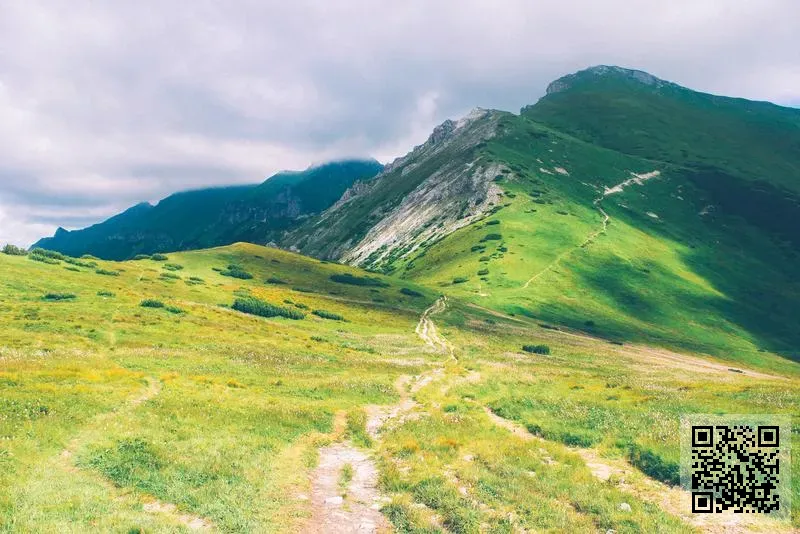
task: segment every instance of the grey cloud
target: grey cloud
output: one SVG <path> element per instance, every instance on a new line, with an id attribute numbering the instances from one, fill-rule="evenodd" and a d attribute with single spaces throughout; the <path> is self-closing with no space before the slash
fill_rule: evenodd
<path id="1" fill-rule="evenodd" d="M 422 141 L 435 124 L 477 106 L 512 110 L 534 102 L 552 79 L 593 64 L 618 64 L 640 69 L 700 90 L 792 104 L 800 101 L 800 43 L 794 22 L 800 18 L 800 4 L 792 0 L 686 0 L 600 1 L 456 0 L 395 2 L 366 0 L 271 2 L 240 0 L 221 2 L 185 0 L 155 1 L 32 0 L 8 3 L 0 20 L 0 145 L 0 239 L 25 244 L 63 220 L 66 227 L 100 219 L 141 200 L 154 200 L 180 189 L 220 184 L 256 182 L 276 171 L 343 156 L 374 155 L 390 160 Z"/>

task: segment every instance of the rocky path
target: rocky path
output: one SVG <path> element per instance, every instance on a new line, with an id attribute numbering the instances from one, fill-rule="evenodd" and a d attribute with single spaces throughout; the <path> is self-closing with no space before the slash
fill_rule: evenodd
<path id="1" fill-rule="evenodd" d="M 374 462 L 367 453 L 346 442 L 338 442 L 320 449 L 319 463 L 313 474 L 311 493 L 312 519 L 301 532 L 311 534 L 323 533 L 338 534 L 374 533 L 389 530 L 388 522 L 380 511 L 383 501 L 377 489 L 378 474 Z"/>
<path id="2" fill-rule="evenodd" d="M 442 296 L 421 314 L 420 320 L 415 330 L 418 336 L 430 347 L 439 352 L 446 353 L 455 359 L 455 354 L 454 347 L 444 337 L 440 335 L 435 324 L 430 317 L 446 310 L 447 302 L 447 296 Z"/>
<path id="3" fill-rule="evenodd" d="M 312 475 L 311 488 L 311 520 L 301 529 L 302 533 L 359 534 L 387 532 L 392 529 L 380 510 L 387 500 L 378 490 L 378 473 L 374 461 L 368 452 L 347 441 L 338 441 L 319 449 L 319 462 Z M 368 415 L 365 427 L 372 440 L 380 440 L 381 431 L 392 421 L 404 421 L 418 405 L 411 396 L 444 374 L 442 369 L 435 369 L 416 376 L 402 375 L 394 384 L 401 399 L 392 406 L 372 406 L 367 408 Z M 440 352 L 455 354 L 452 345 L 439 334 L 431 316 L 446 310 L 447 300 L 443 295 L 424 311 L 416 328 L 417 335 L 429 346 Z M 342 420 L 336 426 L 344 426 Z"/>

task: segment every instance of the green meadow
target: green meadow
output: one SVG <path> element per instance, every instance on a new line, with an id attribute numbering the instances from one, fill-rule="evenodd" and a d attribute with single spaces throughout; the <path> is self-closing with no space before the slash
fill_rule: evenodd
<path id="1" fill-rule="evenodd" d="M 508 315 L 477 305 L 524 279 L 502 274 L 502 262 L 516 260 L 514 242 L 505 238 L 510 252 L 490 262 L 489 297 L 476 297 L 471 282 L 446 286 L 424 285 L 273 249 L 246 244 L 121 262 L 51 257 L 0 256 L 0 532 L 181 532 L 195 529 L 224 532 L 301 532 L 316 514 L 310 494 L 320 448 L 339 441 L 366 452 L 375 462 L 387 525 L 399 532 L 553 532 L 558 531 L 691 532 L 703 527 L 659 499 L 657 488 L 674 488 L 679 451 L 678 424 L 682 413 L 796 413 L 800 402 L 799 365 L 764 352 L 757 360 L 737 351 L 729 363 L 687 351 L 679 353 L 640 344 L 613 344 L 599 335 L 547 328 L 513 308 Z M 429 346 L 414 332 L 421 315 L 443 292 L 453 295 L 444 311 L 431 316 L 440 334 L 454 347 L 453 355 Z M 495 231 L 511 236 L 510 227 L 528 208 L 521 201 L 498 213 L 498 223 L 474 229 L 475 237 Z M 583 453 L 624 468 L 603 481 L 593 474 Z M 567 244 L 597 223 L 587 210 L 573 228 L 562 228 Z M 375 436 L 368 414 L 404 406 Z M 497 424 L 490 413 L 528 432 L 520 436 Z M 352 467 L 343 467 L 337 483 L 346 488 L 353 477 Z M 553 258 L 543 258 L 525 267 L 526 274 L 545 267 Z M 547 345 L 549 355 L 525 351 L 525 345 Z M 791 529 L 791 525 L 766 523 L 763 531 Z M 586 321 L 609 312 L 584 308 Z M 714 291 L 696 278 L 693 291 Z M 800 483 L 793 484 L 795 500 L 800 498 Z"/>

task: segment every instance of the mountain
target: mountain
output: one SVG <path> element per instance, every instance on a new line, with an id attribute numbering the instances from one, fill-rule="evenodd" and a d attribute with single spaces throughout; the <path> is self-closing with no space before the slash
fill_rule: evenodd
<path id="1" fill-rule="evenodd" d="M 800 112 L 795 109 L 696 92 L 640 71 L 601 66 L 553 81 L 543 99 L 518 114 L 480 109 L 461 120 L 442 123 L 425 143 L 387 167 L 375 180 L 350 188 L 338 203 L 289 232 L 283 244 L 304 253 L 342 261 L 435 287 L 478 305 L 584 331 L 616 341 L 650 340 L 665 345 L 756 361 L 763 349 L 800 359 L 800 333 L 795 322 L 800 313 L 800 195 Z"/>
<path id="2" fill-rule="evenodd" d="M 320 212 L 334 203 L 347 188 L 360 181 L 368 181 L 382 169 L 382 165 L 375 160 L 347 160 L 313 167 L 301 172 L 281 172 L 258 185 L 206 189 L 179 193 L 169 196 L 154 206 L 146 203 L 140 204 L 106 221 L 82 230 L 70 231 L 59 229 L 53 237 L 40 240 L 33 246 L 54 250 L 75 256 L 89 254 L 106 259 L 126 259 L 138 254 L 203 248 L 243 241 L 263 244 L 272 241 L 305 217 Z"/>

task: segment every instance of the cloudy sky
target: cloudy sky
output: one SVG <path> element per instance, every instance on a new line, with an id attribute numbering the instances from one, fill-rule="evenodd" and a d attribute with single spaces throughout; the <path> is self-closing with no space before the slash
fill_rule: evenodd
<path id="1" fill-rule="evenodd" d="M 347 156 L 372 156 L 386 162 L 423 141 L 434 125 L 478 106 L 514 110 L 539 99 L 548 83 L 559 76 L 595 64 L 615 64 L 641 69 L 699 90 L 800 106 L 800 3 L 795 0 L 538 0 L 385 0 L 287 1 L 253 0 L 28 0 L 4 2 L 0 19 L 0 241 L 26 245 L 61 226 L 74 228 L 98 221 L 142 200 L 155 201 L 175 191 L 209 185 L 258 182 L 275 171 Z"/>

